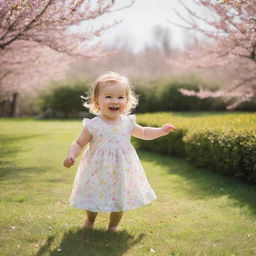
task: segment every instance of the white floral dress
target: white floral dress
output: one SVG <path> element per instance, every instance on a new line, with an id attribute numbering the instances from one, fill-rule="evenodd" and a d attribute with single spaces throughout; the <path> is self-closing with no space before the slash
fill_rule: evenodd
<path id="1" fill-rule="evenodd" d="M 112 125 L 107 123 L 97 116 L 91 119 L 84 118 L 83 123 L 87 128 L 92 137 L 91 141 L 83 154 L 76 174 L 70 199 L 70 206 L 95 212 L 116 212 L 134 209 L 149 203 L 157 198 L 147 179 L 143 168 L 136 152 L 131 142 L 131 132 L 136 122 L 136 115 L 120 115 L 121 123 L 117 125 Z"/>

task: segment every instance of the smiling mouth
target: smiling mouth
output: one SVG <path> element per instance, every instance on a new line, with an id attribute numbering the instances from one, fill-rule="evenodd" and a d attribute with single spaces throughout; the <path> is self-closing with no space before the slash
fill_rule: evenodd
<path id="1" fill-rule="evenodd" d="M 119 108 L 117 107 L 109 107 L 110 110 L 119 110 Z"/>

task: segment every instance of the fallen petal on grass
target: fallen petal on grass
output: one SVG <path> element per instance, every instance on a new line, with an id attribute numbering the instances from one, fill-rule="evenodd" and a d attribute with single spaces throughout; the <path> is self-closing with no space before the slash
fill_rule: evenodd
<path id="1" fill-rule="evenodd" d="M 155 253 L 157 252 L 152 248 L 150 248 L 150 252 Z"/>

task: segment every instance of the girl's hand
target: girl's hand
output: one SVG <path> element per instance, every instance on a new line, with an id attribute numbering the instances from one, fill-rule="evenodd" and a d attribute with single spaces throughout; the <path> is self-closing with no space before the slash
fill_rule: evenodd
<path id="1" fill-rule="evenodd" d="M 165 124 L 165 125 L 161 127 L 161 128 L 164 133 L 164 135 L 166 135 L 170 133 L 171 131 L 175 130 L 175 127 L 173 125 L 169 124 Z"/>
<path id="2" fill-rule="evenodd" d="M 70 156 L 66 157 L 66 158 L 63 163 L 64 166 L 68 168 L 75 164 L 75 157 L 71 156 Z"/>

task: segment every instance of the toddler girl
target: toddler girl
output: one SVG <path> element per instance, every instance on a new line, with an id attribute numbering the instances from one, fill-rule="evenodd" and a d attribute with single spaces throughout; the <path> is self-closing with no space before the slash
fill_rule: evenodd
<path id="1" fill-rule="evenodd" d="M 167 124 L 160 128 L 148 127 L 143 127 L 137 124 L 135 115 L 131 115 L 131 110 L 135 108 L 138 101 L 127 78 L 116 73 L 108 72 L 98 78 L 93 87 L 89 103 L 84 104 L 95 117 L 91 119 L 84 118 L 83 123 L 84 127 L 79 137 L 72 144 L 63 165 L 68 168 L 74 165 L 76 159 L 86 145 L 89 144 L 81 158 L 75 178 L 69 204 L 74 207 L 86 210 L 87 215 L 87 219 L 84 226 L 87 229 L 92 229 L 98 212 L 110 212 L 110 217 L 108 226 L 108 230 L 117 231 L 119 223 L 124 211 L 134 209 L 150 203 L 157 198 L 148 181 L 143 168 L 136 152 L 130 141 L 131 135 L 144 140 L 152 140 L 168 134 L 176 128 L 173 125 Z"/>

